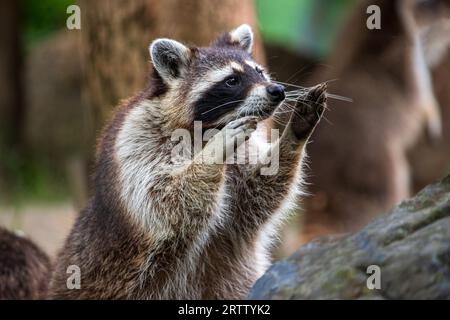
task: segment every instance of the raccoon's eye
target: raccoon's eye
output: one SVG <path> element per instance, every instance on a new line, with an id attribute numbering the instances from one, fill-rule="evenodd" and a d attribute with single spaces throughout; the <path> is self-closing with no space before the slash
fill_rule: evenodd
<path id="1" fill-rule="evenodd" d="M 240 81 L 238 77 L 232 77 L 228 78 L 225 82 L 227 86 L 232 87 L 239 85 Z"/>
<path id="2" fill-rule="evenodd" d="M 264 69 L 260 68 L 261 67 L 256 67 L 255 69 L 257 73 L 264 77 Z"/>

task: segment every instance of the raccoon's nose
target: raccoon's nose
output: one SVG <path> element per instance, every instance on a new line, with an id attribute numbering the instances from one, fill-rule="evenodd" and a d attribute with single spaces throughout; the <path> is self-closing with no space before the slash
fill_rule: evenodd
<path id="1" fill-rule="evenodd" d="M 285 98 L 285 94 L 284 87 L 281 85 L 276 84 L 272 84 L 268 86 L 267 85 L 266 90 L 270 100 L 275 103 L 278 103 L 284 100 Z"/>

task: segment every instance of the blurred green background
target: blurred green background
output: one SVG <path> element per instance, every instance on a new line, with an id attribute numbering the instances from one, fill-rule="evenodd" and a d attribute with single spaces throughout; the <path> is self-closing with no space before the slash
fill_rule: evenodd
<path id="1" fill-rule="evenodd" d="M 356 0 L 279 0 L 275 1 L 263 0 L 255 0 L 256 8 L 262 34 L 265 41 L 278 44 L 305 52 L 309 54 L 321 56 L 325 55 L 329 48 L 338 26 L 348 9 Z M 66 7 L 77 2 L 72 0 L 22 0 L 24 31 L 24 40 L 27 46 L 32 45 L 64 26 L 67 17 Z"/>

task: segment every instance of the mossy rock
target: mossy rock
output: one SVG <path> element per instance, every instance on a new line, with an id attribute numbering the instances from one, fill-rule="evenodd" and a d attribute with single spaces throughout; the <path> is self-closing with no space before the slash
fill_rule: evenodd
<path id="1" fill-rule="evenodd" d="M 450 299 L 450 176 L 440 182 L 427 187 L 416 196 L 402 203 L 386 214 L 379 217 L 357 233 L 343 237 L 331 237 L 319 239 L 302 247 L 288 259 L 276 263 L 256 282 L 249 295 L 249 299 Z M 380 271 L 380 289 L 371 289 L 367 286 L 368 278 L 373 274 L 366 269 L 372 265 L 378 266 Z"/>

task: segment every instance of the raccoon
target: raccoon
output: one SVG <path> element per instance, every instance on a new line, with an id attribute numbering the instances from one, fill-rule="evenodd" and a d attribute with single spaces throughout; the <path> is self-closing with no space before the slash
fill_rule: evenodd
<path id="1" fill-rule="evenodd" d="M 238 299 L 246 297 L 248 290 L 269 265 L 269 250 L 281 221 L 299 193 L 305 144 L 322 115 L 326 99 L 326 85 L 306 89 L 294 105 L 285 103 L 286 94 L 284 88 L 270 79 L 269 75 L 252 59 L 253 32 L 247 24 L 220 37 L 207 48 L 188 47 L 171 39 L 156 39 L 149 48 L 153 67 L 148 88 L 118 108 L 112 121 L 106 128 L 99 142 L 95 175 L 95 193 L 88 206 L 79 216 L 58 257 L 57 264 L 51 283 L 51 298 L 58 299 Z M 204 133 L 217 128 L 215 135 L 201 145 L 201 150 L 188 162 L 173 162 L 172 152 L 179 144 L 171 138 L 174 130 L 182 129 L 194 134 L 196 122 L 201 122 Z M 262 175 L 260 170 L 265 162 L 228 163 L 227 150 L 243 148 L 263 151 L 265 156 L 278 159 L 279 167 L 274 174 Z M 69 290 L 66 285 L 67 267 L 77 265 L 81 270 L 80 289 Z M 267 126 L 282 133 L 278 140 L 268 142 Z M 226 158 L 226 162 L 215 161 L 217 157 Z M 246 132 L 248 139 L 240 139 Z"/>
<path id="2" fill-rule="evenodd" d="M 424 39 L 425 55 L 429 66 L 432 72 L 433 87 L 438 102 L 441 109 L 443 128 L 442 137 L 436 141 L 431 141 L 424 135 L 418 144 L 411 150 L 409 158 L 411 164 L 413 175 L 413 184 L 415 193 L 422 190 L 425 186 L 440 178 L 450 173 L 450 94 L 448 89 L 450 64 L 450 2 L 446 11 L 441 13 L 448 18 L 439 20 L 432 26 L 423 32 L 422 38 Z"/>
<path id="3" fill-rule="evenodd" d="M 432 139 L 438 139 L 442 132 L 440 111 L 434 95 L 421 34 L 436 18 L 441 6 L 447 6 L 446 1 L 384 0 L 359 2 L 343 29 L 328 63 L 330 68 L 316 76 L 314 81 L 336 79 L 329 87 L 335 93 L 353 99 L 352 103 L 336 101 L 329 105 L 328 123 L 322 122 L 313 135 L 315 141 L 308 150 L 311 158 L 311 192 L 314 196 L 306 200 L 301 243 L 306 242 L 320 235 L 355 231 L 365 225 L 374 217 L 410 196 L 411 183 L 407 153 L 416 143 L 423 131 Z M 381 29 L 369 30 L 366 26 L 368 5 L 378 5 L 381 13 Z"/>
<path id="4" fill-rule="evenodd" d="M 20 236 L 0 227 L 0 300 L 37 299 L 42 299 L 46 297 L 48 286 L 50 280 L 51 264 L 49 257 L 33 243 L 24 237 Z"/>

